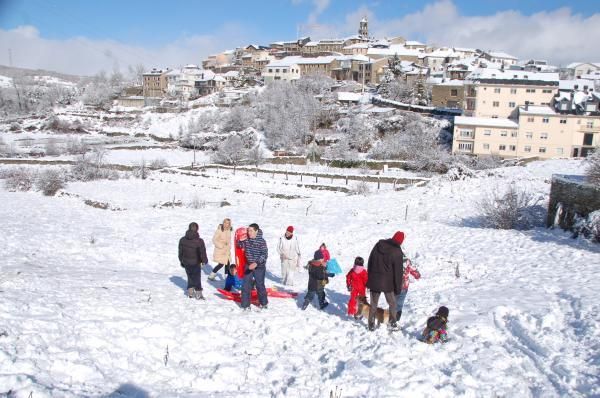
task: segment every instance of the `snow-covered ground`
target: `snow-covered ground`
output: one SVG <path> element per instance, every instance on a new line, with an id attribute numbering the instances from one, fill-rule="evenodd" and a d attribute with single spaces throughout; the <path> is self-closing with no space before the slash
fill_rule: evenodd
<path id="1" fill-rule="evenodd" d="M 527 231 L 481 229 L 474 204 L 485 193 L 512 183 L 546 199 L 552 173 L 583 173 L 580 160 L 558 160 L 483 172 L 476 178 L 452 182 L 437 176 L 428 185 L 397 192 L 384 191 L 364 197 L 308 189 L 248 175 L 212 174 L 197 177 L 154 171 L 149 179 L 72 183 L 63 190 L 71 196 L 44 197 L 39 192 L 13 193 L 0 188 L 0 253 L 0 393 L 16 397 L 114 396 L 327 397 L 337 388 L 342 397 L 456 396 L 543 397 L 600 395 L 600 305 L 598 301 L 600 248 L 586 241 L 571 239 L 568 233 L 541 227 Z M 305 260 L 324 241 L 347 272 L 355 256 L 368 257 L 373 244 L 401 229 L 406 232 L 405 248 L 421 269 L 422 279 L 412 283 L 400 324 L 403 330 L 390 335 L 383 326 L 374 332 L 345 316 L 348 296 L 343 275 L 333 278 L 326 289 L 330 305 L 324 312 L 311 307 L 304 312 L 299 309 L 308 278 L 304 270 L 298 275 L 296 289 L 301 293 L 297 300 L 271 298 L 268 310 L 244 313 L 232 302 L 221 299 L 215 289 L 223 285 L 222 279 L 209 283 L 204 269 L 205 303 L 184 297 L 186 277 L 177 260 L 177 242 L 190 221 L 197 221 L 211 256 L 213 230 L 224 217 L 231 217 L 235 226 L 259 222 L 269 246 L 267 286 L 281 286 L 276 243 L 288 224 L 296 227 Z M 449 342 L 442 346 L 421 344 L 417 339 L 428 316 L 441 304 L 450 307 Z M 85 199 L 108 203 L 118 211 L 102 210 L 83 204 Z M 181 207 L 159 207 L 172 199 L 183 202 Z M 199 208 L 187 207 L 196 197 L 202 202 Z M 285 200 L 275 194 L 301 197 Z M 219 207 L 224 200 L 231 206 Z"/>

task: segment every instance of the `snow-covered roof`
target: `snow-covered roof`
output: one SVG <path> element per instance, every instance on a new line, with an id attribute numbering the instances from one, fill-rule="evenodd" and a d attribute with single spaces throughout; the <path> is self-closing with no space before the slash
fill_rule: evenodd
<path id="1" fill-rule="evenodd" d="M 226 79 L 224 77 L 220 76 L 215 76 L 214 79 L 215 81 L 226 82 Z"/>
<path id="2" fill-rule="evenodd" d="M 328 56 L 310 57 L 292 56 L 288 56 L 290 57 L 285 57 L 279 60 L 274 60 L 267 64 L 267 67 L 288 67 L 294 65 L 326 64 L 330 63 L 336 59 L 336 56 Z"/>
<path id="3" fill-rule="evenodd" d="M 418 46 L 425 46 L 425 44 L 418 41 L 414 41 L 414 40 L 412 41 L 407 41 L 406 40 L 405 45 Z"/>
<path id="4" fill-rule="evenodd" d="M 240 73 L 239 71 L 233 71 L 233 70 L 225 73 L 224 76 L 229 77 L 238 77 Z"/>
<path id="5" fill-rule="evenodd" d="M 454 125 L 473 126 L 493 127 L 506 128 L 512 128 L 517 129 L 519 124 L 512 120 L 503 118 L 492 118 L 472 117 L 456 116 L 454 119 Z"/>
<path id="6" fill-rule="evenodd" d="M 560 80 L 559 83 L 559 89 L 562 90 L 575 90 L 575 86 L 577 86 L 577 89 L 581 90 L 582 89 L 586 86 L 593 89 L 594 87 L 594 80 L 586 79 L 576 79 L 572 80 Z"/>
<path id="7" fill-rule="evenodd" d="M 457 58 L 460 56 L 452 50 L 442 50 L 438 49 L 430 53 L 423 53 L 419 55 L 419 58 L 442 58 L 453 57 Z"/>
<path id="8" fill-rule="evenodd" d="M 438 84 L 438 85 L 443 86 L 464 86 L 464 80 L 452 79 L 448 80 L 446 80 L 439 83 Z"/>
<path id="9" fill-rule="evenodd" d="M 464 48 L 458 47 L 454 47 L 452 48 L 456 51 L 463 52 L 473 52 L 473 53 L 477 52 L 477 50 L 472 48 Z"/>
<path id="10" fill-rule="evenodd" d="M 367 43 L 357 43 L 343 47 L 345 49 L 365 48 L 369 48 L 369 44 Z"/>
<path id="11" fill-rule="evenodd" d="M 419 54 L 422 54 L 422 51 L 415 49 L 409 49 L 402 45 L 392 45 L 388 48 L 376 48 L 372 47 L 368 49 L 367 54 L 370 55 L 378 55 L 393 56 L 396 54 L 399 56 L 419 56 Z"/>
<path id="12" fill-rule="evenodd" d="M 518 60 L 518 58 L 512 55 L 508 54 L 504 52 L 495 51 L 491 51 L 487 53 L 494 58 L 509 59 L 514 60 Z"/>
<path id="13" fill-rule="evenodd" d="M 192 64 L 187 64 L 189 65 L 184 66 L 184 69 L 198 69 L 200 68 L 196 65 Z"/>
<path id="14" fill-rule="evenodd" d="M 306 42 L 305 47 L 313 47 L 318 45 L 320 43 L 317 41 L 311 41 L 307 43 Z"/>
<path id="15" fill-rule="evenodd" d="M 362 94 L 360 93 L 346 92 L 337 92 L 338 101 L 358 102 L 362 96 Z"/>
<path id="16" fill-rule="evenodd" d="M 501 71 L 496 69 L 484 68 L 477 68 L 466 78 L 471 81 L 486 80 L 526 80 L 533 81 L 554 82 L 558 83 L 559 79 L 559 73 L 545 73 L 525 71 L 515 70 L 509 70 Z"/>
<path id="17" fill-rule="evenodd" d="M 568 69 L 573 69 L 581 65 L 591 65 L 596 66 L 600 68 L 600 63 L 582 62 L 574 62 L 569 64 L 565 67 Z"/>
<path id="18" fill-rule="evenodd" d="M 526 110 L 526 106 L 519 106 L 519 113 L 525 114 L 540 115 L 554 115 L 557 113 L 549 106 L 538 106 L 529 105 Z"/>

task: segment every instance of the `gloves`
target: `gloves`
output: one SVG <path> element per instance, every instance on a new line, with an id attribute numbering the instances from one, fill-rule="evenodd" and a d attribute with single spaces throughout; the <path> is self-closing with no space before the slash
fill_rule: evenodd
<path id="1" fill-rule="evenodd" d="M 347 288 L 348 292 L 352 292 L 350 291 L 352 290 L 350 285 L 347 285 Z"/>

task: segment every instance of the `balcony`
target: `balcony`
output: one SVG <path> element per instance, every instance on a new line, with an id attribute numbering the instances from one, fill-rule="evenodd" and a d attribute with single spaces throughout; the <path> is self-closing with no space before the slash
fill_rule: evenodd
<path id="1" fill-rule="evenodd" d="M 578 131 L 584 133 L 600 133 L 600 126 L 589 127 L 582 125 L 580 125 Z"/>

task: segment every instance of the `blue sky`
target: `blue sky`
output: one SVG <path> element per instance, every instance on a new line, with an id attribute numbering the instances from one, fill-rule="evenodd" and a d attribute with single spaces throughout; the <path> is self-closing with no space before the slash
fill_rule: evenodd
<path id="1" fill-rule="evenodd" d="M 8 48 L 13 52 L 14 61 L 22 66 L 33 67 L 32 57 L 40 65 L 47 64 L 51 67 L 91 73 L 93 68 L 111 69 L 139 61 L 144 64 L 169 65 L 191 62 L 200 63 L 202 57 L 215 52 L 251 43 L 264 44 L 274 41 L 294 39 L 300 26 L 300 35 L 310 35 L 314 38 L 342 37 L 356 33 L 358 20 L 364 15 L 369 16 L 370 32 L 378 36 L 398 35 L 434 44 L 487 48 L 511 52 L 518 56 L 543 57 L 561 64 L 574 57 L 600 59 L 597 48 L 600 39 L 600 0 L 572 2 L 553 0 L 475 0 L 402 0 L 396 1 L 374 0 L 266 0 L 212 1 L 68 0 L 0 0 L 0 64 L 6 64 Z M 85 59 L 59 63 L 51 54 L 79 52 L 85 47 L 94 61 L 84 68 Z M 589 43 L 580 43 L 582 37 L 587 37 Z"/>
<path id="2" fill-rule="evenodd" d="M 24 25 L 34 25 L 43 37 L 54 39 L 65 39 L 82 36 L 92 39 L 110 39 L 134 45 L 161 45 L 185 36 L 209 34 L 225 29 L 229 26 L 233 29 L 239 27 L 244 29 L 249 41 L 262 43 L 296 37 L 298 24 L 306 24 L 309 16 L 315 8 L 314 1 L 261 0 L 257 1 L 239 0 L 204 1 L 92 0 L 0 0 L 0 28 L 11 29 Z M 454 2 L 461 14 L 469 16 L 488 15 L 507 10 L 517 10 L 526 15 L 568 6 L 574 13 L 591 14 L 600 10 L 600 2 L 593 0 L 576 2 L 555 0 L 488 0 L 484 1 L 456 0 Z M 384 1 L 332 0 L 318 17 L 318 22 L 326 24 L 342 24 L 345 15 L 363 6 L 369 7 L 380 19 L 399 17 L 421 10 L 424 2 L 420 0 Z"/>

